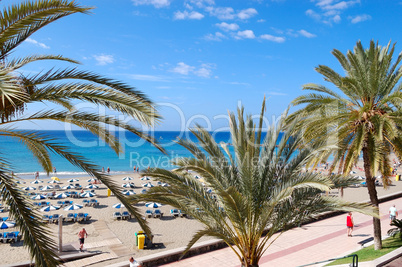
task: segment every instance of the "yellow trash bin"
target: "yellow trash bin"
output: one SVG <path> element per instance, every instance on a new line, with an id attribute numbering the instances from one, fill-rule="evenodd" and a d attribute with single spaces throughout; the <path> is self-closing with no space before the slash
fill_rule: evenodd
<path id="1" fill-rule="evenodd" d="M 138 234 L 138 249 L 144 249 L 145 239 L 145 235 L 143 234 Z"/>
<path id="2" fill-rule="evenodd" d="M 398 173 L 395 177 L 395 180 L 398 181 L 400 180 L 400 175 Z"/>
<path id="3" fill-rule="evenodd" d="M 111 196 L 111 190 L 109 189 L 107 189 L 107 195 L 108 197 Z"/>

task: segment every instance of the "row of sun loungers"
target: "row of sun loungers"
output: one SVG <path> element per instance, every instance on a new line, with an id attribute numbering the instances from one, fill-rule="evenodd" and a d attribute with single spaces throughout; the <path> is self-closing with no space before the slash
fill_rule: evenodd
<path id="1" fill-rule="evenodd" d="M 176 209 L 172 209 L 171 208 L 170 213 L 173 217 L 188 217 L 186 216 L 188 215 L 180 210 Z"/>
<path id="2" fill-rule="evenodd" d="M 119 220 L 126 220 L 131 219 L 131 214 L 127 211 L 123 211 L 122 213 L 120 212 L 114 212 L 113 214 L 113 218 Z"/>
<path id="3" fill-rule="evenodd" d="M 20 232 L 16 231 L 17 232 L 10 232 L 0 233 L 0 242 L 3 243 L 14 243 L 20 241 L 21 237 Z"/>
<path id="4" fill-rule="evenodd" d="M 62 217 L 62 221 L 71 222 L 84 221 L 88 221 L 91 219 L 91 215 L 90 215 L 87 213 L 68 213 L 66 217 Z M 52 215 L 43 215 L 42 217 L 42 221 L 46 223 L 58 223 L 60 215 L 59 214 L 56 214 Z"/>
<path id="5" fill-rule="evenodd" d="M 92 200 L 83 200 L 83 206 L 91 206 L 96 207 L 94 206 L 99 206 L 99 202 L 95 199 L 90 199 Z"/>

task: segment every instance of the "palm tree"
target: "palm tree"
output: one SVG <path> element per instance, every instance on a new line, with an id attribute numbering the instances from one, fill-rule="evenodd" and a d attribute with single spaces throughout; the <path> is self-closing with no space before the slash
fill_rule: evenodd
<path id="1" fill-rule="evenodd" d="M 133 133 L 150 142 L 163 151 L 154 139 L 130 124 L 120 121 L 114 117 L 75 109 L 74 104 L 86 102 L 113 110 L 128 116 L 148 126 L 152 126 L 161 119 L 152 102 L 142 93 L 129 85 L 93 73 L 73 68 L 55 70 L 51 69 L 42 73 L 29 75 L 19 70 L 28 64 L 43 60 L 53 60 L 77 64 L 74 60 L 60 56 L 50 55 L 35 55 L 9 60 L 9 56 L 14 49 L 35 32 L 50 23 L 60 18 L 76 13 L 86 13 L 92 8 L 79 6 L 73 1 L 52 1 L 23 2 L 4 8 L 0 16 L 0 135 L 6 137 L 13 138 L 24 144 L 32 153 L 44 170 L 48 173 L 52 171 L 51 152 L 60 155 L 76 166 L 102 181 L 139 221 L 140 225 L 146 232 L 151 233 L 149 228 L 136 208 L 132 206 L 121 192 L 119 186 L 106 175 L 102 174 L 98 167 L 79 155 L 60 144 L 52 137 L 37 133 L 33 131 L 17 130 L 18 123 L 25 121 L 33 122 L 47 120 L 73 124 L 102 138 L 117 154 L 121 150 L 121 146 L 117 138 L 110 132 L 109 127 L 118 127 Z M 3 151 L 0 155 L 0 194 L 2 198 L 10 207 L 10 215 L 14 217 L 24 237 L 24 245 L 28 247 L 30 254 L 37 266 L 57 266 L 56 246 L 48 229 L 40 220 L 39 214 L 33 210 L 33 205 L 15 185 L 15 181 L 10 173 L 14 170 L 12 163 L 8 162 L 6 156 L 11 151 Z M 26 111 L 32 103 L 54 103 L 59 108 L 53 109 L 46 108 L 29 116 Z"/>
<path id="2" fill-rule="evenodd" d="M 234 114 L 230 114 L 230 129 L 233 151 L 225 143 L 217 144 L 209 132 L 199 126 L 191 130 L 198 143 L 181 139 L 176 142 L 192 153 L 193 157 L 178 159 L 173 163 L 179 167 L 172 171 L 161 169 L 153 169 L 144 174 L 163 182 L 168 183 L 170 187 L 152 187 L 147 193 L 133 196 L 133 202 L 144 201 L 155 201 L 170 205 L 181 210 L 202 223 L 204 227 L 195 234 L 187 246 L 187 250 L 203 236 L 212 236 L 223 240 L 234 252 L 243 266 L 257 266 L 260 258 L 273 241 L 269 238 L 278 231 L 283 231 L 320 212 L 331 210 L 359 210 L 367 205 L 346 202 L 320 194 L 324 190 L 328 190 L 332 185 L 330 178 L 319 174 L 302 172 L 303 167 L 311 156 L 311 149 L 298 150 L 302 140 L 297 133 L 283 132 L 282 122 L 276 127 L 270 127 L 264 138 L 262 132 L 265 98 L 257 128 L 250 116 L 244 117 L 244 110 L 239 108 L 237 121 Z M 193 171 L 203 177 L 203 181 L 198 180 L 186 171 Z"/>
<path id="3" fill-rule="evenodd" d="M 375 185 L 376 173 L 381 172 L 384 186 L 390 183 L 389 179 L 391 166 L 389 156 L 392 151 L 400 158 L 402 150 L 401 127 L 401 86 L 399 82 L 402 75 L 402 70 L 399 64 L 402 59 L 401 53 L 393 62 L 394 45 L 389 44 L 383 48 L 371 40 L 369 49 L 364 49 L 360 41 L 358 41 L 353 51 L 348 51 L 345 55 L 335 49 L 331 52 L 336 58 L 345 72 L 344 77 L 327 66 L 319 65 L 315 70 L 324 76 L 324 80 L 330 82 L 340 90 L 340 94 L 322 85 L 314 84 L 303 85 L 305 90 L 311 90 L 315 92 L 298 97 L 293 101 L 293 105 L 304 105 L 301 109 L 290 116 L 289 121 L 300 121 L 299 127 L 304 129 L 304 137 L 307 142 L 328 142 L 338 146 L 335 150 L 321 157 L 326 157 L 331 153 L 335 153 L 333 167 L 338 163 L 343 173 L 349 173 L 361 154 L 363 155 L 364 168 L 369 197 L 372 204 L 378 208 L 378 199 Z M 381 249 L 381 227 L 379 218 L 373 218 L 374 230 L 375 249 Z"/>

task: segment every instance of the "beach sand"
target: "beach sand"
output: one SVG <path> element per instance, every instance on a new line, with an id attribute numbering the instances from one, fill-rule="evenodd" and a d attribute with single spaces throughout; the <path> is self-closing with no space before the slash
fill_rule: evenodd
<path id="1" fill-rule="evenodd" d="M 159 208 L 164 214 L 163 219 L 153 218 L 147 219 L 154 235 L 153 243 L 157 246 L 152 249 L 138 250 L 135 245 L 135 232 L 142 231 L 135 219 L 128 220 L 115 220 L 112 216 L 115 211 L 123 211 L 124 209 L 117 210 L 111 206 L 119 202 L 114 196 L 107 197 L 107 188 L 101 184 L 99 189 L 95 189 L 96 195 L 93 199 L 97 199 L 100 204 L 98 207 L 87 207 L 73 212 L 75 213 L 82 212 L 90 214 L 92 217 L 91 221 L 87 222 L 63 223 L 63 245 L 70 244 L 69 250 L 78 250 L 78 239 L 77 234 L 84 227 L 89 235 L 85 242 L 89 250 L 111 252 L 116 254 L 115 258 L 108 261 L 90 265 L 93 266 L 104 266 L 114 263 L 127 261 L 130 256 L 139 257 L 180 247 L 186 246 L 188 242 L 196 231 L 202 228 L 202 225 L 193 219 L 183 218 L 174 218 L 169 214 L 171 207 L 165 205 Z M 27 249 L 22 246 L 22 241 L 15 244 L 0 244 L 0 254 L 8 257 L 2 257 L 2 264 L 9 264 L 27 261 L 30 259 Z M 344 199 L 350 201 L 368 201 L 369 197 L 366 187 L 352 187 L 344 189 Z M 144 188 L 141 186 L 145 181 L 140 180 L 140 174 L 136 173 L 120 175 L 110 176 L 120 184 L 126 183 L 121 179 L 127 176 L 132 177 L 136 188 L 132 189 L 138 194 Z M 385 189 L 381 186 L 377 187 L 378 197 L 402 191 L 402 181 L 396 182 L 393 177 L 392 185 Z M 54 235 L 54 239 L 57 243 L 58 225 L 54 224 L 50 224 L 49 226 Z M 356 175 L 364 176 L 362 169 L 362 162 L 360 162 L 355 169 Z M 66 216 L 69 211 L 60 210 L 48 213 L 40 212 L 44 214 L 53 214 L 57 213 Z M 85 187 L 88 183 L 87 178 L 77 178 L 81 181 L 73 183 L 78 183 Z M 75 203 L 82 204 L 83 199 L 79 198 L 67 198 L 64 200 L 71 200 Z M 26 184 L 18 186 L 22 187 L 27 185 L 38 187 L 38 185 L 32 185 L 30 180 L 25 180 Z M 138 206 L 143 213 L 147 209 L 143 203 Z M 66 179 L 61 179 L 61 186 L 69 184 Z M 50 178 L 42 179 L 44 183 L 39 185 L 47 185 Z M 8 212 L 0 213 L 0 217 L 8 217 Z M 338 190 L 332 190 L 332 194 L 339 196 Z M 46 200 L 56 205 L 57 200 Z M 325 172 L 324 168 L 318 168 L 318 171 Z M 202 241 L 209 239 L 210 238 L 206 237 L 200 240 Z M 157 181 L 151 181 L 155 186 Z M 12 232 L 18 229 L 10 229 Z M 116 252 L 116 244 L 118 248 L 118 252 Z"/>

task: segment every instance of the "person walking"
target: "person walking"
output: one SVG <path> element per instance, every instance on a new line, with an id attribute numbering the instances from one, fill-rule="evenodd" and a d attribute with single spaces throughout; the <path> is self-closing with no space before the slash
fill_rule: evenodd
<path id="1" fill-rule="evenodd" d="M 389 212 L 390 220 L 390 226 L 392 222 L 397 217 L 398 213 L 396 208 L 394 204 L 391 208 L 390 206 Z"/>
<path id="2" fill-rule="evenodd" d="M 54 174 L 58 174 L 57 173 L 56 167 L 53 167 Z"/>
<path id="3" fill-rule="evenodd" d="M 110 174 L 110 167 L 107 167 L 107 174 Z"/>
<path id="4" fill-rule="evenodd" d="M 352 237 L 352 235 L 354 224 L 353 218 L 352 216 L 352 212 L 349 212 L 347 216 L 346 224 L 347 228 L 347 233 L 348 237 Z"/>
<path id="5" fill-rule="evenodd" d="M 88 237 L 88 233 L 86 232 L 85 228 L 82 228 L 82 229 L 78 234 L 80 245 L 80 252 L 83 252 L 83 247 L 85 239 L 86 238 Z"/>
<path id="6" fill-rule="evenodd" d="M 129 262 L 130 265 L 128 266 L 133 267 L 141 267 L 141 265 L 132 257 L 130 257 Z"/>

